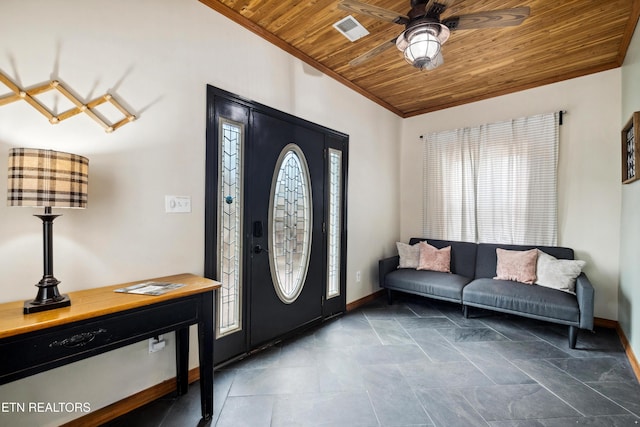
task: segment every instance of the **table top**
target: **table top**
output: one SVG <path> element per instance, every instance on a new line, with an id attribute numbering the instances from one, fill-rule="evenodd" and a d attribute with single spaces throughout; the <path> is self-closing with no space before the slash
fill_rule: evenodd
<path id="1" fill-rule="evenodd" d="M 175 299 L 214 290 L 221 286 L 218 282 L 191 274 L 185 273 L 170 276 L 148 279 L 115 285 L 72 292 L 67 293 L 71 301 L 71 306 L 28 314 L 23 314 L 24 301 L 19 301 L 0 304 L 0 339 L 78 321 Z M 116 289 L 150 281 L 167 282 L 185 284 L 185 286 L 170 291 L 162 295 L 156 296 L 113 292 Z"/>

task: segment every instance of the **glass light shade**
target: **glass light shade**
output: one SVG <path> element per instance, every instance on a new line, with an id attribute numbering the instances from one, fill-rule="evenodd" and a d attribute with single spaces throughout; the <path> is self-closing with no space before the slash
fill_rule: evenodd
<path id="1" fill-rule="evenodd" d="M 438 54 L 440 50 L 440 41 L 429 31 L 420 31 L 409 35 L 408 45 L 404 52 L 404 56 L 406 60 L 417 68 L 425 70 Z"/>
<path id="2" fill-rule="evenodd" d="M 450 33 L 449 29 L 445 26 L 441 24 L 428 22 L 416 25 L 408 29 L 399 36 L 396 41 L 396 45 L 399 50 L 403 52 L 406 60 L 415 67 L 421 70 L 430 70 L 435 68 L 443 62 L 441 51 L 441 45 L 448 40 Z"/>
<path id="3" fill-rule="evenodd" d="M 441 49 L 437 56 L 434 58 L 426 68 L 428 70 L 432 70 L 440 66 L 444 63 L 444 58 L 442 54 L 442 49 Z"/>

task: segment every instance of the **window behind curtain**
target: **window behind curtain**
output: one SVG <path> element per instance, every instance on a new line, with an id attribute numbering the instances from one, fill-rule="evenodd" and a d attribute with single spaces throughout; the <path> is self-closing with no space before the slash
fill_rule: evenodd
<path id="1" fill-rule="evenodd" d="M 509 121 L 428 134 L 424 139 L 424 182 L 425 202 L 423 224 L 424 235 L 431 238 L 477 242 L 515 244 L 557 245 L 557 171 L 559 132 L 557 112 L 516 119 Z"/>

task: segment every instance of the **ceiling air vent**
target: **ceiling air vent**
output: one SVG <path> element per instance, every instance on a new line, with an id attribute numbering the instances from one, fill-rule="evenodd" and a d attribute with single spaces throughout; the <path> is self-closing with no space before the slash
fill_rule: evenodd
<path id="1" fill-rule="evenodd" d="M 353 42 L 369 34 L 369 32 L 355 19 L 350 15 L 332 25 L 342 34 L 352 42 Z"/>

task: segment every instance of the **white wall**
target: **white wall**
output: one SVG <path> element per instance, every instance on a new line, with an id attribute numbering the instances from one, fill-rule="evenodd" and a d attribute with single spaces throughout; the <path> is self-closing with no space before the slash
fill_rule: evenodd
<path id="1" fill-rule="evenodd" d="M 622 215 L 621 220 L 620 273 L 621 271 L 619 298 L 619 323 L 629 341 L 636 358 L 640 357 L 640 285 L 640 264 L 638 260 L 640 256 L 640 221 L 638 217 L 640 210 L 640 182 L 636 181 L 630 184 L 622 186 Z M 622 115 L 619 125 L 620 129 L 626 124 L 633 112 L 640 111 L 640 34 L 636 32 L 631 42 L 622 70 Z"/>
<path id="2" fill-rule="evenodd" d="M 418 136 L 426 133 L 501 121 L 519 117 L 562 110 L 568 111 L 560 132 L 559 175 L 559 245 L 574 248 L 577 258 L 587 261 L 585 271 L 595 287 L 595 316 L 608 319 L 617 319 L 620 206 L 620 127 L 621 73 L 619 69 L 609 71 L 415 117 L 403 121 L 401 164 L 401 237 L 405 241 L 412 236 L 422 236 L 422 143 Z"/>
<path id="3" fill-rule="evenodd" d="M 109 135 L 88 117 L 80 115 L 54 126 L 23 101 L 0 107 L 0 164 L 6 164 L 8 149 L 17 146 L 48 148 L 85 155 L 90 159 L 89 208 L 64 212 L 54 225 L 54 270 L 64 292 L 184 272 L 203 274 L 206 83 L 350 135 L 348 228 L 347 303 L 376 291 L 376 261 L 392 249 L 399 234 L 399 164 L 397 138 L 400 132 L 401 119 L 294 58 L 194 0 L 113 0 L 108 2 L 16 0 L 0 1 L 0 70 L 26 88 L 56 77 L 86 101 L 110 91 L 140 118 Z M 175 376 L 173 349 L 148 356 L 145 342 L 0 387 L 0 402 L 89 402 L 94 410 Z M 34 285 L 42 275 L 42 229 L 33 209 L 10 208 L 0 203 L 0 302 L 34 298 Z M 0 414 L 0 425 L 55 425 L 83 414 Z M 164 194 L 192 196 L 192 213 L 179 215 L 164 213 Z M 46 95 L 43 99 L 60 112 L 68 108 L 61 96 Z M 0 179 L 0 195 L 6 191 L 6 179 Z M 356 271 L 362 271 L 362 282 L 355 282 Z M 8 93 L 0 83 L 0 94 Z"/>

